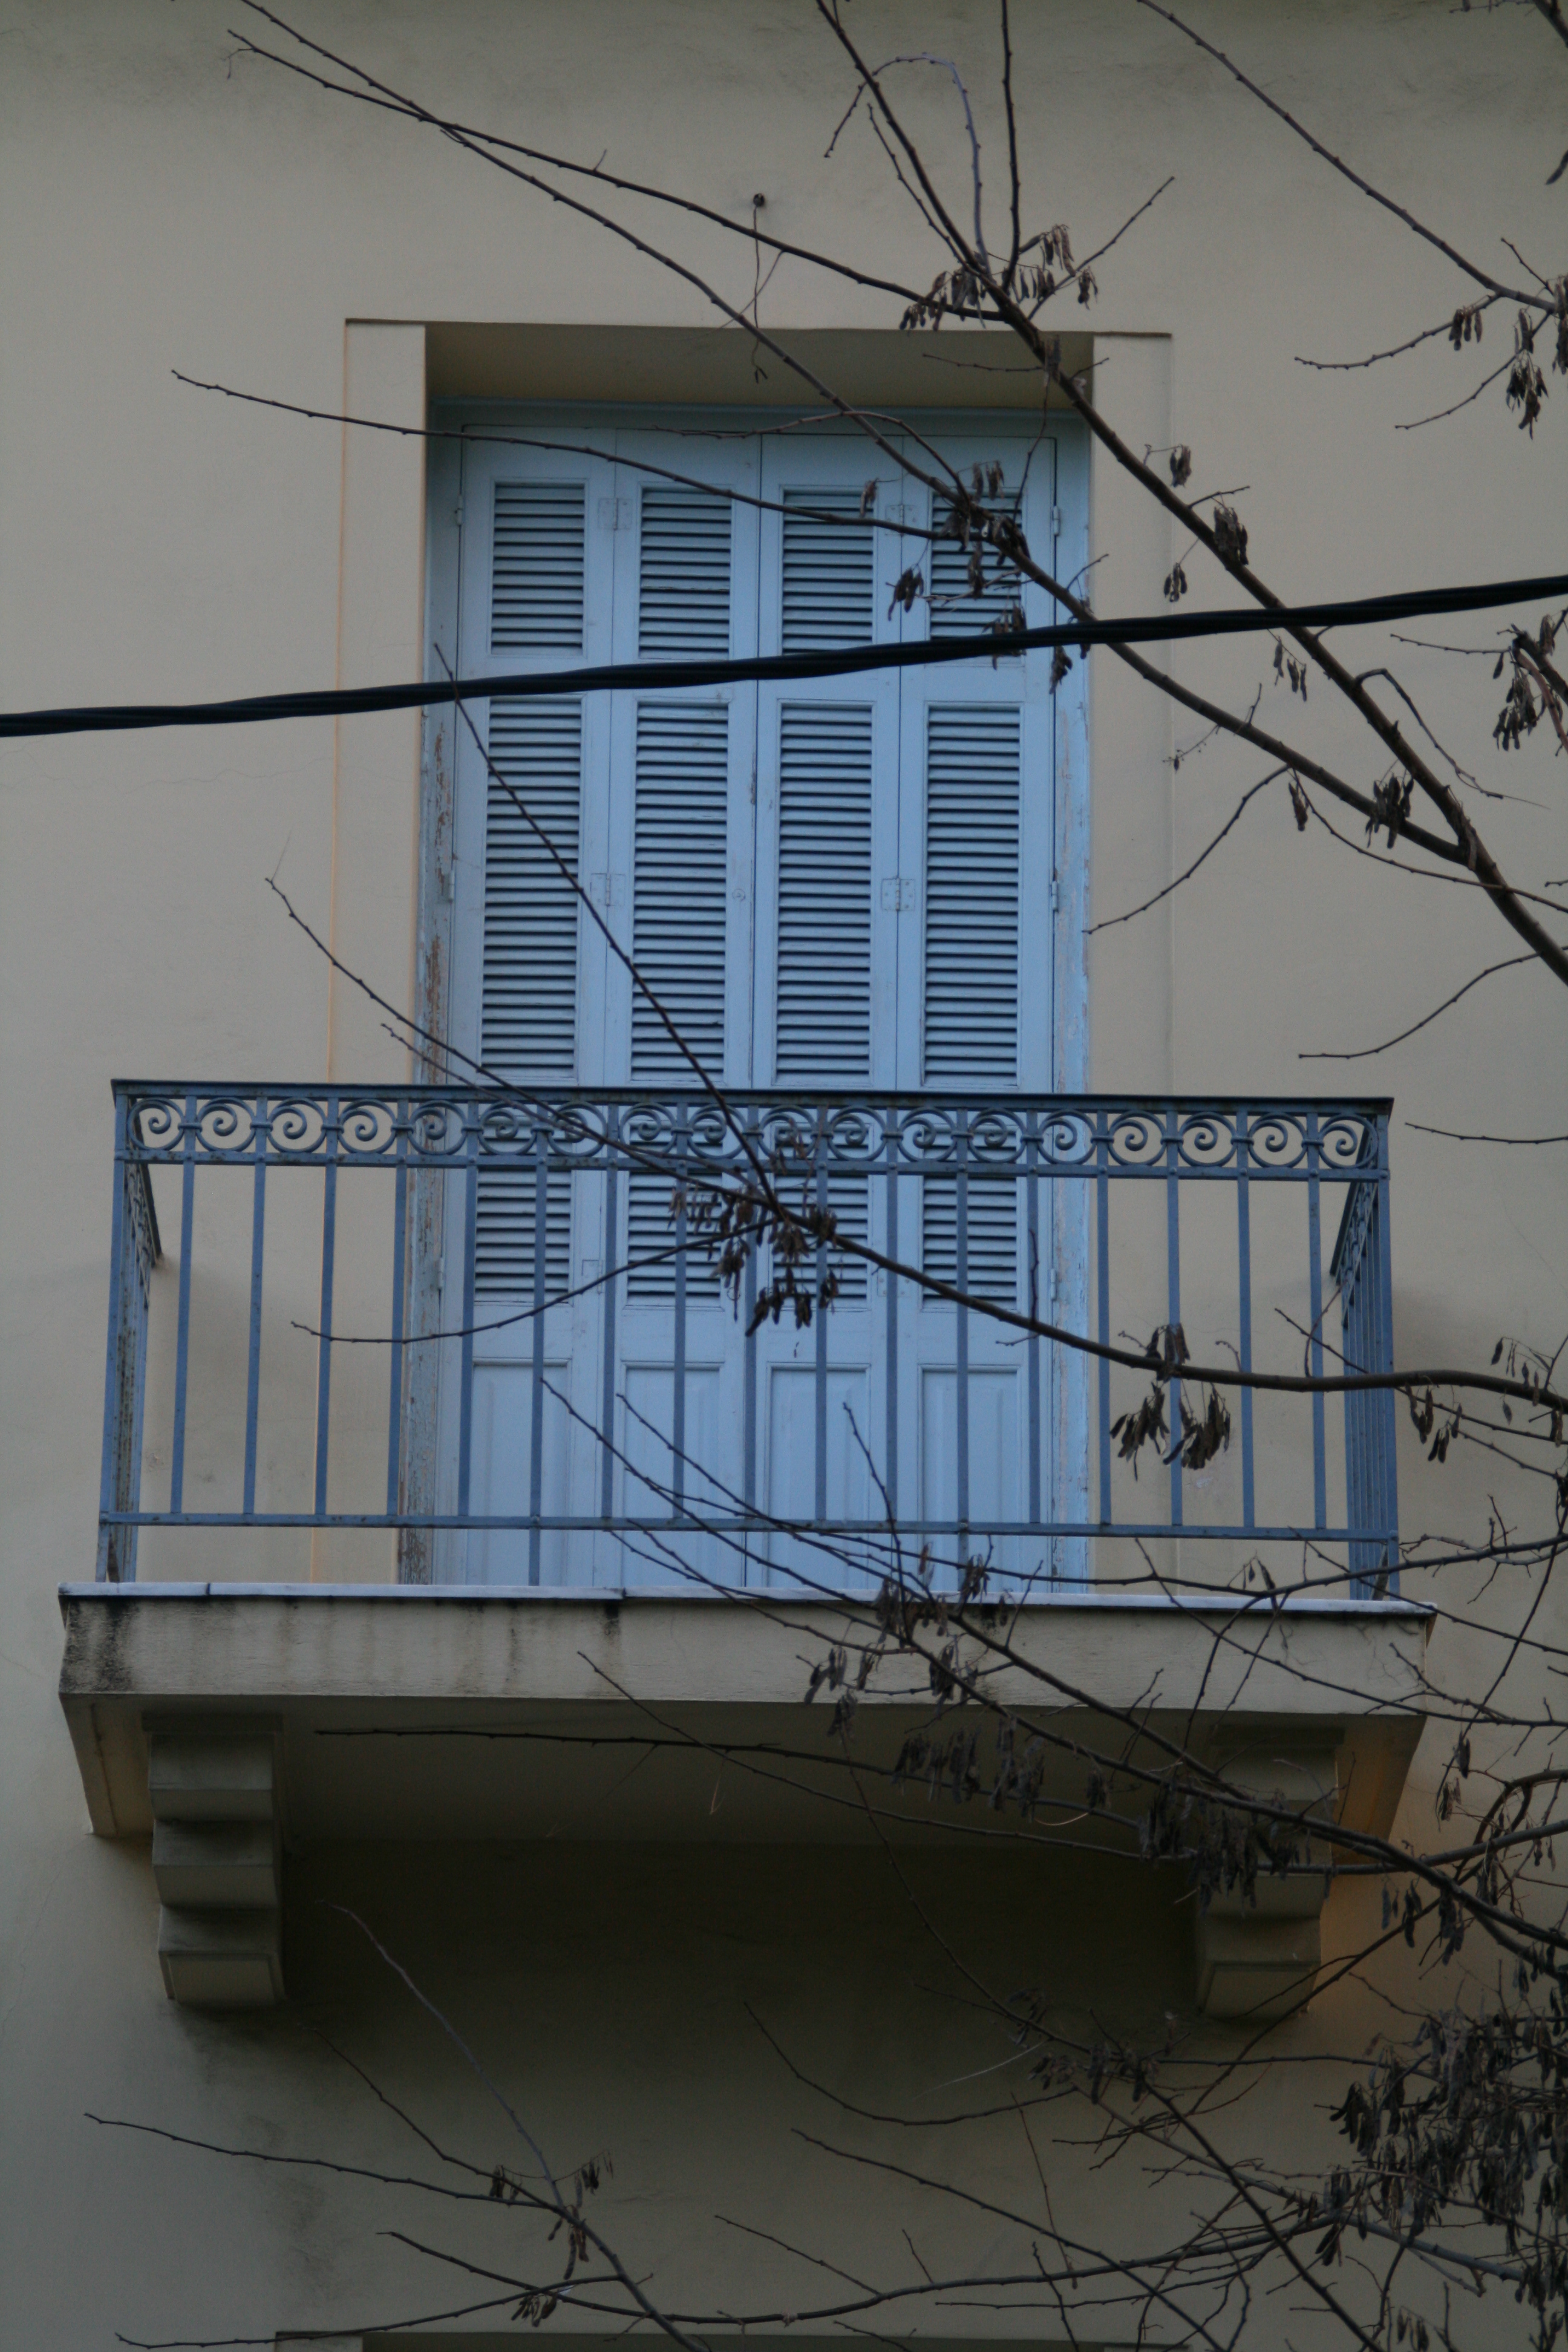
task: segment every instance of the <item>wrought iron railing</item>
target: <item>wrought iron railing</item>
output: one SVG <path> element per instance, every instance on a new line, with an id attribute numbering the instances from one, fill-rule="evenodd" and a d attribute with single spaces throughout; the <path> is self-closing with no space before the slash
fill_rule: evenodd
<path id="1" fill-rule="evenodd" d="M 308 1531 L 310 1542 L 391 1536 L 378 1572 L 420 1579 L 612 1582 L 684 1576 L 723 1585 L 770 1576 L 842 1588 L 879 1575 L 894 1551 L 938 1581 L 983 1555 L 1005 1577 L 1076 1580 L 1090 1571 L 1090 1544 L 1205 1545 L 1306 1548 L 1365 1590 L 1397 1563 L 1392 1392 L 1347 1391 L 1341 1434 L 1322 1395 L 1231 1391 L 1232 1440 L 1193 1469 L 1181 1453 L 1182 1381 L 1166 1391 L 1172 1444 L 1131 1451 L 1122 1417 L 1149 1390 L 1148 1375 L 1026 1327 L 1032 1319 L 1106 1347 L 1181 1326 L 1194 1362 L 1287 1371 L 1386 1370 L 1393 1365 L 1385 1102 L 734 1091 L 549 1090 L 119 1083 L 99 1574 L 130 1580 L 148 1531 Z M 727 1292 L 715 1276 L 708 1211 L 754 1166 L 871 1255 L 817 1239 L 802 1288 L 837 1293 L 826 1312 L 758 1316 L 773 1272 L 765 1247 L 749 1251 Z M 1327 1286 L 1321 1230 L 1325 1186 L 1343 1202 Z M 243 1549 L 228 1550 L 220 1573 L 245 1576 Z M 175 1263 L 161 1265 L 160 1209 Z"/>

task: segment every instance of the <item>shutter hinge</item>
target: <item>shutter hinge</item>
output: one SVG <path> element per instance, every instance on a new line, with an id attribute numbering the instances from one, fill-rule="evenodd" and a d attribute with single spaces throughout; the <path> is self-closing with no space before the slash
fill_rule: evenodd
<path id="1" fill-rule="evenodd" d="M 450 865 L 443 865 L 437 867 L 437 880 L 438 897 L 442 901 L 452 902 L 455 898 L 455 880 L 453 869 Z"/>
<path id="2" fill-rule="evenodd" d="M 1060 537 L 1062 529 L 1062 511 L 1059 505 L 1053 505 L 1051 511 L 1051 527 L 1053 538 Z"/>
<path id="3" fill-rule="evenodd" d="M 453 521 L 456 528 L 461 531 L 464 520 L 464 499 L 460 494 L 453 509 Z"/>
<path id="4" fill-rule="evenodd" d="M 632 502 L 628 498 L 600 498 L 597 503 L 598 527 L 615 532 L 628 530 L 632 527 Z"/>
<path id="5" fill-rule="evenodd" d="M 917 898 L 917 885 L 912 877 L 893 876 L 883 877 L 880 887 L 880 902 L 882 908 L 889 911 L 910 910 L 915 906 Z"/>
<path id="6" fill-rule="evenodd" d="M 626 877 L 624 874 L 614 872 L 596 872 L 589 874 L 588 882 L 590 898 L 607 909 L 624 905 L 626 895 Z"/>
<path id="7" fill-rule="evenodd" d="M 1049 886 L 1049 909 L 1054 916 L 1059 909 L 1059 886 L 1057 878 L 1053 877 Z"/>

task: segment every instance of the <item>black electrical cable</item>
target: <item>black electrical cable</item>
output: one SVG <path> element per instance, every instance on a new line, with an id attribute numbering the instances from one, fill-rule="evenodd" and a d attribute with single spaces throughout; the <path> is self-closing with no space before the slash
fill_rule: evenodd
<path id="1" fill-rule="evenodd" d="M 621 688 L 688 689 L 757 680 L 786 682 L 968 661 L 1041 649 L 1168 641 L 1293 628 L 1366 625 L 1568 597 L 1568 574 L 1291 606 L 1258 606 L 1183 614 L 1171 612 L 1117 620 L 1066 623 L 1026 630 L 812 653 L 730 660 L 620 663 L 560 670 L 265 696 L 201 703 L 110 705 L 0 714 L 0 738 L 240 723 L 392 710 L 491 697 L 525 698 Z"/>

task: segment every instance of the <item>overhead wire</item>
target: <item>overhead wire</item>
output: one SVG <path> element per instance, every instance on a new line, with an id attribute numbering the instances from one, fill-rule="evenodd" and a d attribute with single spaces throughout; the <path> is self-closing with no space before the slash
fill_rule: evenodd
<path id="1" fill-rule="evenodd" d="M 0 739 L 252 723 L 442 706 L 490 698 L 521 698 L 628 688 L 688 690 L 754 681 L 790 682 L 1005 657 L 1037 650 L 1089 648 L 1098 645 L 1154 644 L 1275 631 L 1378 625 L 1400 620 L 1551 602 L 1568 596 L 1568 574 L 1414 591 L 1367 598 L 1062 622 L 1044 626 L 776 656 L 580 665 L 563 669 L 427 679 L 369 687 L 289 692 L 195 702 L 90 705 L 0 713 Z"/>

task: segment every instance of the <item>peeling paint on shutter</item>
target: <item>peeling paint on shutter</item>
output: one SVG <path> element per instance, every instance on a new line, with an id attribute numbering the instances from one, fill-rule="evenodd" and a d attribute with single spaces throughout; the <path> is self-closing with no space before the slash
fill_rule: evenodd
<path id="1" fill-rule="evenodd" d="M 870 1061 L 873 713 L 869 705 L 785 704 L 781 712 L 775 1076 L 782 1084 L 800 1080 L 828 1086 L 866 1081 Z"/>
<path id="2" fill-rule="evenodd" d="M 858 493 L 826 488 L 819 490 L 786 490 L 784 495 L 782 611 L 782 641 L 784 653 L 868 644 L 874 633 L 875 531 L 858 520 Z"/>
<path id="3" fill-rule="evenodd" d="M 500 481 L 495 484 L 490 641 L 491 650 L 535 648 L 583 649 L 584 640 L 585 491 L 582 483 Z"/>
<path id="4" fill-rule="evenodd" d="M 729 498 L 682 489 L 647 488 L 642 489 L 639 558 L 638 647 L 642 658 L 727 657 L 730 650 L 731 520 Z"/>

